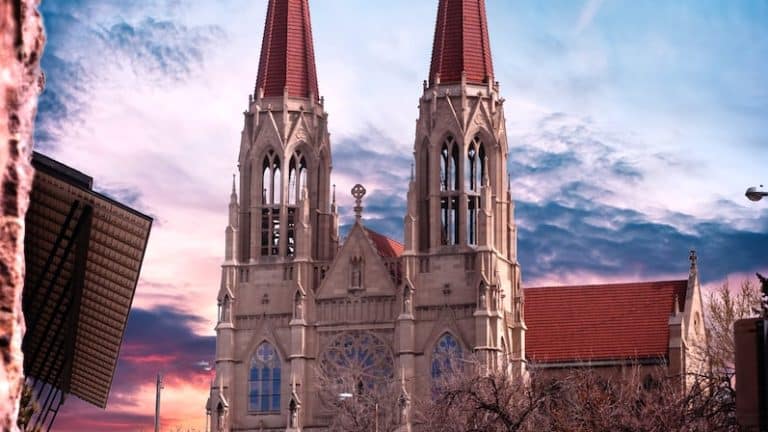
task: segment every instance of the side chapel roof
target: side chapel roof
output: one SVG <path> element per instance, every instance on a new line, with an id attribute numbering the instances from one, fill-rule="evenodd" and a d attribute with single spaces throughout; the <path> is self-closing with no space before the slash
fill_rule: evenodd
<path id="1" fill-rule="evenodd" d="M 375 247 L 379 255 L 386 258 L 395 258 L 401 256 L 405 249 L 403 244 L 393 239 L 372 230 L 364 227 L 364 231 Z"/>
<path id="2" fill-rule="evenodd" d="M 525 288 L 525 320 L 528 327 L 526 334 L 526 356 L 534 362 L 553 363 L 563 362 L 634 359 L 667 358 L 669 341 L 669 317 L 674 311 L 675 298 L 679 303 L 679 311 L 684 310 L 688 280 L 671 281 L 643 282 L 612 284 L 529 288 Z"/>

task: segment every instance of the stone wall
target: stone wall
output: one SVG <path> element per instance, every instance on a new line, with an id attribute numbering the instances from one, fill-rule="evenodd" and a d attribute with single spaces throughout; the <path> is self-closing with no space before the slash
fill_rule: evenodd
<path id="1" fill-rule="evenodd" d="M 17 431 L 16 421 L 23 380 L 23 359 L 21 345 L 24 329 L 24 322 L 21 309 L 21 293 L 24 281 L 24 218 L 28 205 L 32 176 L 30 161 L 34 120 L 38 95 L 43 85 L 43 79 L 39 69 L 39 63 L 44 43 L 42 24 L 35 0 L 0 0 L 0 106 L 0 168 L 2 172 L 2 193 L 0 220 L 0 427 L 4 431 Z"/>

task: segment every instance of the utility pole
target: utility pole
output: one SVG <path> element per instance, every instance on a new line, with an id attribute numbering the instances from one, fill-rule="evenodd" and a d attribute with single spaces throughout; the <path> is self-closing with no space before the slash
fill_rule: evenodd
<path id="1" fill-rule="evenodd" d="M 154 423 L 154 432 L 160 432 L 160 409 L 161 391 L 163 388 L 162 377 L 161 373 L 158 373 L 156 383 L 156 401 Z"/>

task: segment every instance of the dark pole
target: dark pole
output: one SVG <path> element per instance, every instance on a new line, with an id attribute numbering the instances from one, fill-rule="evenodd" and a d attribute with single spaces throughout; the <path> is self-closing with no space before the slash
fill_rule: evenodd
<path id="1" fill-rule="evenodd" d="M 757 276 L 761 284 L 761 320 L 756 321 L 758 380 L 758 400 L 760 428 L 761 431 L 768 431 L 768 371 L 766 367 L 768 364 L 768 279 L 757 273 Z"/>
<path id="2" fill-rule="evenodd" d="M 163 389 L 162 376 L 159 372 L 157 375 L 156 388 L 156 398 L 155 417 L 154 432 L 160 432 L 160 407 L 161 389 Z"/>

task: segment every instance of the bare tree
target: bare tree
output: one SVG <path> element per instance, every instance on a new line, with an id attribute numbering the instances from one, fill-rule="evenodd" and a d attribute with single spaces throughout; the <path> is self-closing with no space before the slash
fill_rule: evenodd
<path id="1" fill-rule="evenodd" d="M 465 359 L 465 368 L 445 374 L 433 388 L 433 399 L 417 402 L 417 420 L 420 430 L 430 431 L 463 432 L 485 431 L 490 432 L 506 432 L 530 430 L 536 422 L 534 418 L 545 403 L 554 386 L 551 382 L 541 386 L 536 382 L 528 383 L 507 373 L 508 368 L 503 366 L 498 369 L 486 370 L 482 363 Z"/>
<path id="2" fill-rule="evenodd" d="M 761 294 L 756 284 L 750 280 L 743 280 L 737 291 L 732 291 L 727 282 L 709 294 L 705 307 L 705 326 L 707 333 L 707 344 L 703 347 L 699 347 L 702 355 L 706 358 L 710 368 L 715 372 L 732 374 L 735 360 L 734 324 L 737 320 L 756 316 L 761 305 Z"/>
<path id="3" fill-rule="evenodd" d="M 468 432 L 553 431 L 624 431 L 629 432 L 694 431 L 717 432 L 736 431 L 731 383 L 724 375 L 698 375 L 691 377 L 692 388 L 684 393 L 680 389 L 680 376 L 668 376 L 665 367 L 654 368 L 632 365 L 619 370 L 573 369 L 555 377 L 533 371 L 528 383 L 515 379 L 502 370 L 489 372 L 476 367 L 452 375 L 438 385 L 434 398 L 419 404 L 418 429 L 426 431 Z"/>
<path id="4" fill-rule="evenodd" d="M 691 377 L 691 388 L 681 392 L 679 384 L 680 377 L 667 375 L 667 371 L 662 367 L 650 369 L 634 364 L 612 374 L 601 374 L 599 370 L 589 369 L 572 370 L 565 379 L 559 380 L 557 390 L 549 393 L 546 405 L 538 418 L 545 422 L 535 429 L 558 431 L 593 431 L 597 430 L 650 432 L 655 431 L 736 431 L 733 400 L 730 396 L 730 382 L 721 375 L 696 375 Z"/>
<path id="5" fill-rule="evenodd" d="M 318 393 L 323 409 L 330 418 L 329 430 L 351 432 L 393 432 L 398 430 L 404 422 L 403 409 L 407 402 L 404 398 L 402 385 L 390 377 L 379 377 L 361 376 L 337 370 L 330 371 L 319 368 L 317 373 L 319 385 Z"/>

